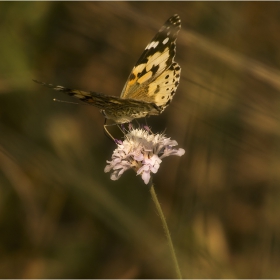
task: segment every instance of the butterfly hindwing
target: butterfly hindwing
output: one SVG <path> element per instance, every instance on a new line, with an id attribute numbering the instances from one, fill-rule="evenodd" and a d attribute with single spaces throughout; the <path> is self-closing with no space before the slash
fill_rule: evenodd
<path id="1" fill-rule="evenodd" d="M 159 76 L 151 83 L 148 86 L 148 93 L 150 96 L 149 100 L 154 103 L 161 108 L 161 112 L 168 106 L 172 99 L 174 95 L 179 84 L 180 75 L 181 69 L 178 63 L 174 62 L 170 67 Z"/>
<path id="2" fill-rule="evenodd" d="M 173 64 L 173 60 L 175 55 L 176 41 L 177 35 L 181 27 L 180 17 L 178 15 L 174 15 L 166 21 L 166 22 L 148 45 L 134 67 L 122 92 L 121 98 L 129 98 L 141 100 L 148 102 L 156 102 L 157 106 L 164 106 L 163 110 L 169 103 L 166 105 L 167 101 L 171 99 L 167 97 L 171 95 L 172 90 L 169 92 L 162 84 L 162 91 L 157 90 L 160 82 L 156 81 L 160 75 L 167 71 Z M 176 73 L 177 74 L 175 91 L 178 85 L 180 74 L 180 68 L 178 64 L 175 65 Z M 168 96 L 164 97 L 164 92 Z M 152 89 L 156 86 L 155 90 Z M 158 96 L 154 95 L 158 94 Z"/>

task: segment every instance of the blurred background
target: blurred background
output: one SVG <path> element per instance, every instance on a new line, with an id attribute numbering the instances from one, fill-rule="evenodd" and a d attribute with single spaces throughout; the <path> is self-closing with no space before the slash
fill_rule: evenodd
<path id="1" fill-rule="evenodd" d="M 178 36 L 176 60 L 182 68 L 181 83 L 171 104 L 162 115 L 147 119 L 154 132 L 166 131 L 167 136 L 177 141 L 179 146 L 187 151 L 184 156 L 166 158 L 154 178 L 155 188 L 168 222 L 184 278 L 280 278 L 280 47 L 280 2 L 274 2 L 81 2 L 0 2 L 0 59 L 0 278 L 174 278 L 175 274 L 163 231 L 146 185 L 133 171 L 128 171 L 117 181 L 111 181 L 109 174 L 104 173 L 106 160 L 110 160 L 115 144 L 103 134 L 104 119 L 96 107 L 53 102 L 53 98 L 77 102 L 70 97 L 33 83 L 33 79 L 83 90 L 90 90 L 119 96 L 131 70 L 146 46 L 166 20 L 176 12 L 181 16 L 182 28 Z"/>

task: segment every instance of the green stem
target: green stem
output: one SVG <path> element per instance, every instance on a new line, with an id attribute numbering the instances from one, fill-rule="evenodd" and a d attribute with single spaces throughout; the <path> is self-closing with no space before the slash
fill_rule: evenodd
<path id="1" fill-rule="evenodd" d="M 150 191 L 152 198 L 153 201 L 156 207 L 156 208 L 161 220 L 165 234 L 166 235 L 173 262 L 175 267 L 176 274 L 178 279 L 182 279 L 181 271 L 180 270 L 175 252 L 171 237 L 166 221 L 165 217 L 162 210 L 156 194 L 154 188 L 154 186 L 151 179 L 150 184 Z"/>

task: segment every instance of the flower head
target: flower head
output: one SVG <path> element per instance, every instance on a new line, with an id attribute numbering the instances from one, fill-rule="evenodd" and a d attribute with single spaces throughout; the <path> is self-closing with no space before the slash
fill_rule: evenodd
<path id="1" fill-rule="evenodd" d="M 179 145 L 176 141 L 166 137 L 162 134 L 154 134 L 147 130 L 139 129 L 132 129 L 125 135 L 125 139 L 123 142 L 119 141 L 117 143 L 118 147 L 114 150 L 111 161 L 107 161 L 108 164 L 103 171 L 108 172 L 112 171 L 110 178 L 113 180 L 118 180 L 125 171 L 132 168 L 136 171 L 137 175 L 141 175 L 144 182 L 148 184 L 152 173 L 156 173 L 158 170 L 163 158 L 172 155 L 182 156 L 185 152 L 183 148 L 176 149 L 173 147 Z"/>

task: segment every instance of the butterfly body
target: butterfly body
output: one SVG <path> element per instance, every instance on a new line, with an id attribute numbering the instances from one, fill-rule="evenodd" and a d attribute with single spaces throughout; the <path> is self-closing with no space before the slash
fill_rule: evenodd
<path id="1" fill-rule="evenodd" d="M 118 124 L 130 122 L 134 119 L 154 115 L 158 115 L 162 113 L 164 109 L 168 106 L 174 95 L 179 84 L 181 67 L 174 61 L 177 35 L 181 27 L 180 16 L 174 15 L 166 21 L 166 22 L 148 45 L 132 70 L 119 98 L 99 93 L 77 90 L 68 88 L 61 86 L 56 86 L 33 80 L 43 85 L 77 98 L 82 101 L 99 108 L 104 116 Z"/>
<path id="2" fill-rule="evenodd" d="M 159 115 L 161 112 L 161 108 L 156 105 L 157 104 L 145 102 L 129 99 L 124 102 L 117 104 L 119 102 L 114 102 L 112 108 L 108 107 L 106 109 L 102 110 L 101 111 L 104 116 L 108 119 L 113 120 L 116 124 L 128 123 L 132 121 L 134 119 L 146 117 L 152 115 Z"/>

